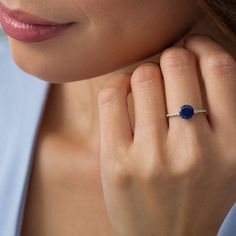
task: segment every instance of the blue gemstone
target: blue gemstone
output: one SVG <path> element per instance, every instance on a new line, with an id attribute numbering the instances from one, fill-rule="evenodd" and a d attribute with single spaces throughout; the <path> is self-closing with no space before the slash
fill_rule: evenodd
<path id="1" fill-rule="evenodd" d="M 194 114 L 194 110 L 192 106 L 188 105 L 183 105 L 180 109 L 182 110 L 179 112 L 180 116 L 184 119 L 188 119 L 192 118 L 192 117 Z"/>

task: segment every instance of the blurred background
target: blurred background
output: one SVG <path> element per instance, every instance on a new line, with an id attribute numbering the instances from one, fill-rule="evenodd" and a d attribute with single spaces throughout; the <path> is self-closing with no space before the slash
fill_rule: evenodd
<path id="1" fill-rule="evenodd" d="M 4 35 L 4 34 L 1 30 L 0 28 L 0 37 L 3 37 Z"/>

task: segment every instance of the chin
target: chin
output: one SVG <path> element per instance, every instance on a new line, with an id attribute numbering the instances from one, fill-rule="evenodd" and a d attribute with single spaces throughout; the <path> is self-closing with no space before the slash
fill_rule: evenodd
<path id="1" fill-rule="evenodd" d="M 94 60 L 84 59 L 77 59 L 75 64 L 75 60 L 69 61 L 64 60 L 63 56 L 57 56 L 46 55 L 39 50 L 23 50 L 17 45 L 11 41 L 11 51 L 12 57 L 16 65 L 23 71 L 49 83 L 64 83 L 92 79 L 96 77 L 102 76 L 130 66 L 135 63 L 141 60 L 144 57 L 134 58 L 119 58 L 113 61 L 109 60 L 105 61 L 105 59 L 97 60 L 99 59 Z"/>
<path id="2" fill-rule="evenodd" d="M 29 59 L 20 57 L 12 51 L 12 56 L 15 63 L 21 70 L 38 78 L 47 82 L 56 84 L 63 83 L 86 80 L 101 76 L 113 72 L 118 69 L 123 68 L 124 64 L 113 65 L 105 68 L 97 64 L 96 67 L 84 68 L 81 66 L 72 67 L 69 63 L 61 63 L 63 64 L 52 62 L 54 63 L 49 63 L 44 60 L 36 59 L 31 64 Z"/>
<path id="3" fill-rule="evenodd" d="M 9 41 L 13 60 L 18 67 L 25 72 L 50 83 L 63 83 L 91 79 L 121 70 L 123 71 L 127 71 L 135 65 L 156 55 L 170 43 L 163 38 L 162 42 L 156 43 L 156 41 L 151 44 L 147 42 L 147 43 L 140 44 L 139 50 L 137 50 L 137 46 L 130 43 L 128 46 L 129 51 L 122 49 L 123 50 L 114 49 L 113 45 L 107 48 L 108 47 L 103 46 L 91 49 L 95 47 L 79 47 L 76 51 L 72 49 L 76 47 L 70 44 L 71 40 L 66 38 L 60 37 L 39 43 L 30 44 L 26 44 L 9 37 Z M 64 47 L 60 45 L 65 45 Z"/>

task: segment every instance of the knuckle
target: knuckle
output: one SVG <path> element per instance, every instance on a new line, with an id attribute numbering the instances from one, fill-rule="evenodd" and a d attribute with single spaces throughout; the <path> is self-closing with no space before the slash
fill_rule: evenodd
<path id="1" fill-rule="evenodd" d="M 161 159 L 156 157 L 158 156 L 151 156 L 153 157 L 145 158 L 145 160 L 142 164 L 138 169 L 137 176 L 141 183 L 148 184 L 148 185 L 155 184 L 162 180 L 164 176 L 165 176 L 168 174 L 169 170 L 168 171 L 168 166 L 164 161 L 160 160 Z"/>
<path id="2" fill-rule="evenodd" d="M 177 70 L 185 68 L 189 68 L 191 66 L 195 59 L 194 55 L 187 49 L 175 47 L 173 47 L 166 49 L 162 54 L 160 59 L 161 61 L 161 65 L 166 67 L 170 67 L 172 69 Z"/>
<path id="3" fill-rule="evenodd" d="M 226 163 L 224 164 L 230 167 L 235 171 L 236 169 L 236 151 L 235 144 L 231 145 L 229 145 L 225 144 L 221 149 L 225 151 L 224 152 L 220 155 L 223 157 L 223 161 Z M 228 150 L 226 151 L 224 150 Z"/>
<path id="4" fill-rule="evenodd" d="M 229 54 L 224 52 L 219 52 L 221 53 L 216 53 L 211 55 L 206 58 L 206 65 L 207 65 L 209 70 L 213 73 L 219 73 L 228 74 L 229 72 L 236 71 L 236 63 L 233 57 Z"/>
<path id="5" fill-rule="evenodd" d="M 206 42 L 210 40 L 208 39 L 215 41 L 213 37 L 212 39 L 212 36 L 204 34 L 191 34 L 189 38 L 188 39 L 188 35 L 185 41 L 184 45 L 188 47 L 194 47 L 200 44 L 204 44 Z"/>
<path id="6" fill-rule="evenodd" d="M 234 138 L 222 139 L 222 137 L 218 137 L 218 138 L 216 141 L 216 146 L 218 146 L 219 147 L 215 156 L 217 156 L 216 158 L 218 166 L 220 166 L 224 171 L 224 173 L 228 173 L 228 174 L 232 173 L 236 178 L 236 149 L 234 140 L 235 140 Z"/>
<path id="7" fill-rule="evenodd" d="M 106 88 L 100 91 L 98 97 L 99 104 L 103 107 L 110 107 L 112 104 L 114 100 L 115 99 L 120 96 L 118 95 L 121 93 L 119 88 L 115 87 L 109 87 L 107 88 Z"/>
<path id="8" fill-rule="evenodd" d="M 134 179 L 134 169 L 124 157 L 127 157 L 127 150 L 122 149 L 118 151 L 117 150 L 116 154 L 111 154 L 108 159 L 108 157 L 104 159 L 102 159 L 101 166 L 101 175 L 104 181 L 110 185 L 116 188 L 120 189 L 124 189 L 124 190 L 130 187 Z M 112 158 L 111 155 L 115 155 Z"/>
<path id="9" fill-rule="evenodd" d="M 196 159 L 194 160 L 186 160 L 186 163 L 182 163 L 182 165 L 179 165 L 174 168 L 173 169 L 171 172 L 171 176 L 176 179 L 185 179 L 187 178 L 196 179 L 202 176 L 206 171 L 207 166 L 205 162 L 201 159 Z"/>
<path id="10" fill-rule="evenodd" d="M 130 187 L 133 181 L 133 176 L 132 172 L 123 166 L 119 164 L 113 165 L 113 168 L 111 170 L 110 183 L 111 181 L 112 185 L 120 189 L 126 189 Z"/>
<path id="11" fill-rule="evenodd" d="M 231 146 L 231 147 L 227 149 L 228 155 L 227 154 L 227 159 L 232 160 L 232 161 L 235 165 L 236 168 L 236 150 L 235 146 Z"/>
<path id="12" fill-rule="evenodd" d="M 155 185 L 160 182 L 167 173 L 167 169 L 164 167 L 160 167 L 154 166 L 150 168 L 144 168 L 143 170 L 139 171 L 138 175 L 138 179 L 139 179 L 141 183 L 148 185 Z"/>
<path id="13" fill-rule="evenodd" d="M 133 84 L 145 82 L 153 81 L 157 79 L 161 74 L 159 66 L 157 64 L 153 63 L 149 62 L 151 63 L 145 63 L 139 66 L 133 73 L 132 78 L 132 82 Z"/>
<path id="14" fill-rule="evenodd" d="M 211 154 L 206 153 L 208 149 L 204 146 L 203 146 L 201 141 L 197 138 L 193 138 L 184 143 L 184 145 L 177 154 L 180 157 L 175 160 L 171 166 L 171 170 L 170 172 L 173 177 L 178 178 L 194 177 L 201 176 L 201 175 L 209 166 L 207 162 L 211 159 L 207 156 Z M 173 159 L 173 156 L 169 158 Z"/>
<path id="15" fill-rule="evenodd" d="M 198 164 L 203 160 L 204 160 L 206 149 L 204 144 L 200 137 L 195 133 L 195 134 L 190 137 L 189 138 L 185 143 L 184 149 L 185 153 L 184 157 L 189 159 L 192 160 L 193 160 L 193 164 Z"/>
<path id="16" fill-rule="evenodd" d="M 186 155 L 186 158 L 183 164 L 182 171 L 181 169 L 180 175 L 184 176 L 193 177 L 201 175 L 201 174 L 207 167 L 208 166 L 206 162 L 206 156 L 204 156 L 204 153 L 203 148 L 191 148 L 192 151 Z"/>
<path id="17" fill-rule="evenodd" d="M 189 144 L 188 153 L 189 156 L 194 158 L 195 159 L 200 159 L 202 158 L 204 154 L 204 150 L 202 142 L 200 139 L 201 138 L 196 137 L 196 135 L 194 135 L 194 136 L 190 138 Z"/>

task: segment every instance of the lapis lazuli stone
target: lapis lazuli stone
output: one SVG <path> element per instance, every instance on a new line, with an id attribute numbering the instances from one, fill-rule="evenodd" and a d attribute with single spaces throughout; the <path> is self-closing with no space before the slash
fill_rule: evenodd
<path id="1" fill-rule="evenodd" d="M 192 118 L 192 117 L 194 114 L 194 110 L 192 106 L 190 105 L 183 105 L 180 109 L 182 110 L 179 112 L 180 116 L 184 119 L 188 119 Z"/>

